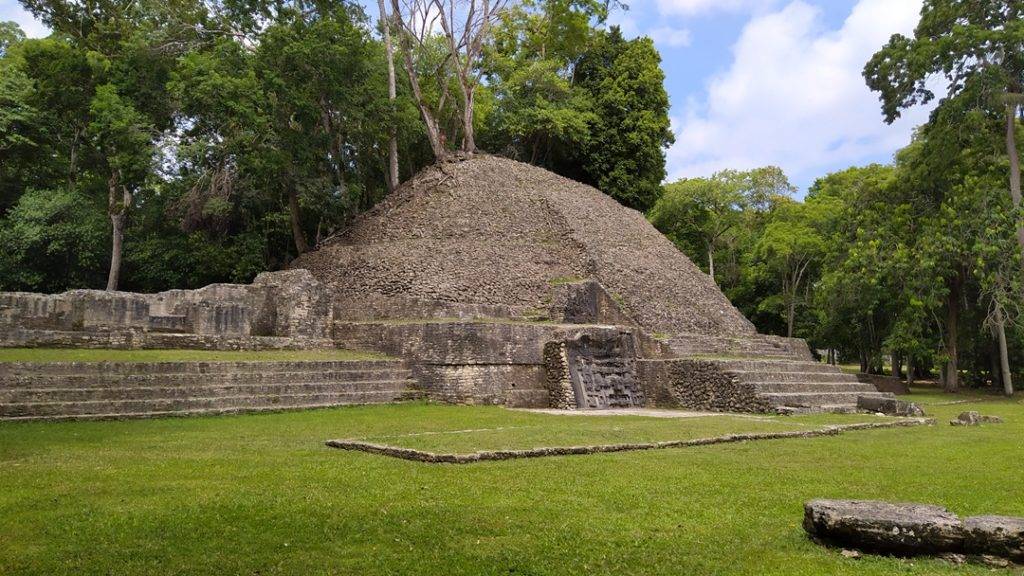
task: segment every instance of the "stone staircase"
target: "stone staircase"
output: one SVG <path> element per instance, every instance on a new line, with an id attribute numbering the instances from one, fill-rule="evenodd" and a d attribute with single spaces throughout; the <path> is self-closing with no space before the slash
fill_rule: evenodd
<path id="1" fill-rule="evenodd" d="M 763 403 L 781 412 L 806 410 L 845 411 L 855 409 L 859 396 L 892 397 L 892 394 L 879 392 L 873 385 L 859 382 L 855 375 L 844 373 L 837 367 L 812 361 L 761 358 L 757 359 L 732 359 L 716 361 L 720 368 L 732 377 L 737 384 L 753 393 Z"/>
<path id="2" fill-rule="evenodd" d="M 728 376 L 734 390 L 734 397 L 747 398 L 749 405 L 757 409 L 781 412 L 814 411 L 855 411 L 858 396 L 892 397 L 891 393 L 880 393 L 873 385 L 859 382 L 855 375 L 843 373 L 839 368 L 814 361 L 807 344 L 803 340 L 758 334 L 745 337 L 729 337 L 688 334 L 679 334 L 667 342 L 672 352 L 682 358 L 700 359 L 711 363 Z"/>
<path id="3" fill-rule="evenodd" d="M 308 408 L 392 402 L 413 397 L 411 373 L 402 361 L 395 360 L 367 361 L 312 361 L 93 363 L 0 363 L 0 420 L 133 418 L 173 415 L 190 415 Z"/>

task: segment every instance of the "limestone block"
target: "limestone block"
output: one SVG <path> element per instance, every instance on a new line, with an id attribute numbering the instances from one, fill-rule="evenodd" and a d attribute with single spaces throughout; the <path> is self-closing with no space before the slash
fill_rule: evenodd
<path id="1" fill-rule="evenodd" d="M 805 504 L 804 528 L 809 533 L 825 541 L 846 547 L 851 547 L 863 550 L 904 555 L 939 554 L 949 552 L 960 552 L 967 547 L 967 532 L 962 521 L 953 513 L 940 506 L 908 503 L 895 504 L 886 502 L 861 500 L 814 500 Z"/>
<path id="2" fill-rule="evenodd" d="M 911 402 L 890 398 L 870 396 L 860 396 L 857 400 L 857 406 L 858 410 L 862 410 L 890 415 L 920 417 L 925 416 L 924 411 L 917 405 Z"/>

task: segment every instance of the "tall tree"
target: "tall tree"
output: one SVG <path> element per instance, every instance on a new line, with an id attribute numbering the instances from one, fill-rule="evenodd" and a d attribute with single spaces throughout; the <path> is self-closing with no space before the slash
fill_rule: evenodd
<path id="1" fill-rule="evenodd" d="M 111 260 L 106 288 L 109 292 L 118 289 L 120 280 L 124 234 L 128 215 L 136 193 L 143 184 L 149 172 L 153 159 L 153 128 L 131 104 L 118 95 L 116 87 L 110 84 L 105 84 L 97 89 L 90 105 L 91 121 L 88 128 L 89 135 L 95 139 L 95 145 L 102 155 L 108 191 L 108 215 L 111 221 L 112 233 Z"/>
<path id="2" fill-rule="evenodd" d="M 378 0 L 379 21 L 383 36 L 387 66 L 387 75 L 388 97 L 389 103 L 394 107 L 397 95 L 393 45 L 391 35 L 392 22 L 385 4 L 384 0 Z M 393 123 L 389 128 L 387 185 L 390 192 L 400 185 L 397 127 Z"/>
<path id="3" fill-rule="evenodd" d="M 593 110 L 598 120 L 591 130 L 595 136 L 589 140 L 583 153 L 582 163 L 589 182 L 627 206 L 645 212 L 653 206 L 661 192 L 661 183 L 665 177 L 665 150 L 674 140 L 668 116 L 668 97 L 664 87 L 664 75 L 660 66 L 660 56 L 650 39 L 643 37 L 628 41 L 624 40 L 618 27 L 612 27 L 594 48 L 583 56 L 575 69 L 575 81 L 589 92 L 594 103 Z"/>
<path id="4" fill-rule="evenodd" d="M 1015 208 L 1020 209 L 1021 201 L 1020 159 L 1016 141 L 1016 124 L 1020 106 L 1024 101 L 1024 10 L 1018 0 L 925 0 L 913 39 L 897 34 L 869 61 L 863 71 L 869 87 L 879 92 L 886 121 L 891 123 L 907 108 L 930 101 L 935 97 L 927 80 L 934 74 L 943 74 L 949 84 L 948 99 L 972 91 L 982 106 L 1003 108 L 1005 112 L 1005 151 L 1010 160 L 1009 191 Z M 1024 254 L 1024 219 L 1017 224 L 1018 249 Z"/>

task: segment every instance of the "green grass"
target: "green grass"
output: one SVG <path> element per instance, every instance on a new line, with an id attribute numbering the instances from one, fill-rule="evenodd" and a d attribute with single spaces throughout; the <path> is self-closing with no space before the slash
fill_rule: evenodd
<path id="1" fill-rule="evenodd" d="M 101 349 L 55 349 L 33 348 L 0 348 L 0 363 L 10 362 L 156 362 L 199 361 L 323 361 L 338 360 L 342 361 L 383 359 L 387 356 L 371 352 L 344 350 L 290 350 L 242 351 L 172 350 L 123 350 Z"/>
<path id="2" fill-rule="evenodd" d="M 555 287 L 569 284 L 573 284 L 583 282 L 588 279 L 582 277 L 568 276 L 560 276 L 558 277 L 551 278 L 548 280 L 548 284 Z"/>
<path id="3" fill-rule="evenodd" d="M 510 427 L 508 439 L 546 431 L 545 443 L 578 435 L 606 440 L 621 433 L 649 438 L 699 425 L 720 426 L 721 420 L 643 422 L 628 418 L 571 417 L 512 412 L 497 408 L 413 404 L 256 415 L 115 422 L 0 423 L 0 574 L 440 574 L 446 576 L 490 574 L 881 575 L 992 574 L 978 566 L 954 567 L 937 560 L 872 557 L 852 560 L 810 542 L 800 527 L 803 501 L 816 497 L 871 498 L 938 503 L 964 515 L 990 513 L 1024 515 L 1020 470 L 1024 451 L 1024 404 L 987 397 L 972 405 L 936 406 L 951 397 L 918 392 L 910 397 L 941 420 L 939 426 L 856 432 L 834 437 L 764 441 L 690 448 L 480 463 L 461 466 L 426 464 L 324 447 L 328 438 L 376 438 L 419 432 Z M 1007 423 L 974 428 L 950 427 L 945 421 L 971 408 L 1005 417 Z M 834 417 L 794 418 L 772 426 L 821 423 Z M 494 440 L 482 434 L 475 443 L 481 445 Z"/>
<path id="4" fill-rule="evenodd" d="M 469 453 L 479 451 L 520 450 L 533 448 L 632 443 L 647 443 L 704 438 L 734 433 L 784 432 L 816 429 L 828 424 L 847 424 L 863 422 L 881 422 L 894 420 L 867 415 L 825 415 L 748 417 L 744 416 L 720 416 L 670 419 L 630 416 L 601 417 L 530 415 L 515 414 L 505 425 L 483 428 L 457 429 L 440 432 L 391 433 L 352 438 L 372 443 L 439 453 Z"/>

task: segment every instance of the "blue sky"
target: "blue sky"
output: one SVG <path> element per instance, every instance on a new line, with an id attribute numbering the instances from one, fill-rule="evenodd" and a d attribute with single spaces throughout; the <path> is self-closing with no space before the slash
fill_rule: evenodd
<path id="1" fill-rule="evenodd" d="M 610 23 L 619 25 L 627 36 L 647 35 L 653 38 L 663 58 L 676 143 L 667 153 L 669 179 L 708 175 L 722 168 L 746 169 L 770 164 L 781 166 L 795 184 L 804 189 L 825 173 L 854 165 L 891 161 L 893 153 L 908 142 L 914 127 L 927 119 L 927 109 L 913 110 L 891 127 L 883 122 L 876 95 L 867 90 L 859 73 L 868 59 L 895 32 L 912 33 L 922 0 L 630 0 L 629 10 L 613 13 Z M 16 0 L 0 0 L 0 20 L 16 20 L 31 37 L 45 34 L 47 30 L 23 11 Z"/>

